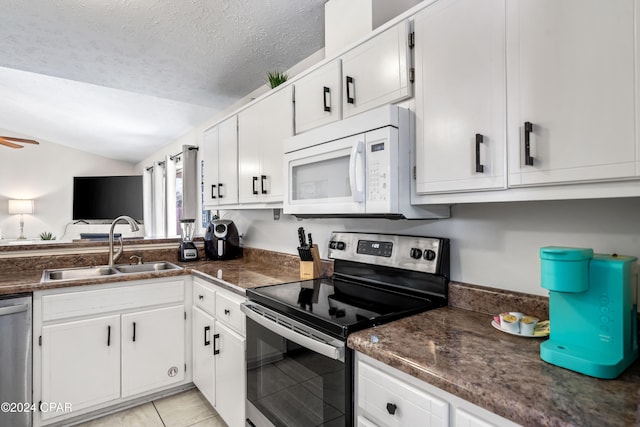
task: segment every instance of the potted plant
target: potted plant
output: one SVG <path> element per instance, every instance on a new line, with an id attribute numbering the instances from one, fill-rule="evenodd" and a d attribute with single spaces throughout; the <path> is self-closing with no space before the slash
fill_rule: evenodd
<path id="1" fill-rule="evenodd" d="M 274 72 L 268 72 L 267 75 L 267 79 L 269 84 L 271 88 L 274 88 L 287 81 L 288 77 L 289 76 L 285 73 L 277 71 L 272 71 Z"/>

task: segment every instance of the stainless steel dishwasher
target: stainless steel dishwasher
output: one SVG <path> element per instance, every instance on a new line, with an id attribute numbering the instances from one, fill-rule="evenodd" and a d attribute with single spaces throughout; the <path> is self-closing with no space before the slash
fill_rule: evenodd
<path id="1" fill-rule="evenodd" d="M 0 297 L 0 426 L 7 427 L 26 427 L 31 426 L 32 420 L 32 306 L 32 294 L 17 294 Z"/>

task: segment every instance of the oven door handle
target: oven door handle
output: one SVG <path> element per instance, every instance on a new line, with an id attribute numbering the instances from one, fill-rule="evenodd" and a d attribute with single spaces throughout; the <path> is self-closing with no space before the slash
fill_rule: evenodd
<path id="1" fill-rule="evenodd" d="M 243 303 L 240 310 L 249 318 L 265 328 L 301 346 L 334 360 L 344 361 L 344 344 L 338 340 L 335 341 L 340 342 L 340 346 L 334 346 L 314 339 L 298 333 L 290 329 L 268 319 L 253 311 L 250 307 L 252 303 Z M 299 323 L 287 318 L 287 322 L 295 325 Z"/>

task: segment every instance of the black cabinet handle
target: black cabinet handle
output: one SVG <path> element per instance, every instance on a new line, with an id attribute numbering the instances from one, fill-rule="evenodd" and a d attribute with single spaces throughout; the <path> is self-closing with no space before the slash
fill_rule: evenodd
<path id="1" fill-rule="evenodd" d="M 216 195 L 214 194 L 214 190 L 216 187 L 216 185 L 214 184 L 212 185 L 211 186 L 211 198 L 214 199 L 216 198 Z"/>
<path id="2" fill-rule="evenodd" d="M 200 294 L 198 296 L 199 300 L 203 300 L 204 299 L 204 295 Z"/>
<path id="3" fill-rule="evenodd" d="M 210 330 L 210 326 L 205 326 L 204 329 L 204 346 L 207 346 L 211 344 L 210 340 L 207 339 L 207 332 L 211 331 Z"/>
<path id="4" fill-rule="evenodd" d="M 136 322 L 133 322 L 133 342 L 137 341 L 136 340 Z"/>
<path id="5" fill-rule="evenodd" d="M 109 324 L 108 329 L 107 346 L 110 346 L 111 331 L 111 327 Z"/>
<path id="6" fill-rule="evenodd" d="M 216 340 L 218 340 L 220 336 L 219 334 L 214 334 L 213 339 L 213 350 L 214 348 L 213 354 L 216 355 L 220 353 L 220 351 L 217 347 L 216 342 Z"/>
<path id="7" fill-rule="evenodd" d="M 218 183 L 218 198 L 223 198 L 223 195 L 221 193 L 221 189 L 223 185 L 222 183 Z"/>
<path id="8" fill-rule="evenodd" d="M 396 405 L 392 403 L 387 403 L 386 407 L 387 411 L 390 415 L 394 415 L 395 414 L 397 409 L 397 405 Z"/>
<path id="9" fill-rule="evenodd" d="M 524 137 L 525 159 L 525 165 L 530 166 L 534 166 L 534 158 L 530 154 L 530 136 L 533 131 L 533 126 L 531 122 L 524 122 Z"/>
<path id="10" fill-rule="evenodd" d="M 267 176 L 265 175 L 261 175 L 260 179 L 261 181 L 261 194 L 267 194 L 267 190 L 265 188 L 265 181 L 267 178 Z"/>
<path id="11" fill-rule="evenodd" d="M 346 91 L 347 103 L 354 104 L 355 102 L 355 86 L 353 77 L 349 76 L 346 76 Z M 351 87 L 353 87 L 353 92 L 352 94 Z"/>
<path id="12" fill-rule="evenodd" d="M 230 310 L 228 309 L 224 309 L 224 313 L 225 315 L 229 315 L 230 314 Z"/>
<path id="13" fill-rule="evenodd" d="M 324 88 L 323 86 L 323 103 L 324 111 L 327 112 L 331 112 L 331 107 L 330 103 L 331 99 L 330 94 L 330 88 L 325 86 Z"/>
<path id="14" fill-rule="evenodd" d="M 480 144 L 483 143 L 483 135 L 481 134 L 476 134 L 475 137 L 475 152 L 476 152 L 475 156 L 476 172 L 480 173 L 484 173 L 484 167 L 480 162 Z"/>
<path id="15" fill-rule="evenodd" d="M 258 177 L 255 176 L 251 178 L 253 179 L 252 183 L 252 192 L 254 195 L 258 195 L 258 192 L 256 188 L 256 184 L 258 180 Z"/>

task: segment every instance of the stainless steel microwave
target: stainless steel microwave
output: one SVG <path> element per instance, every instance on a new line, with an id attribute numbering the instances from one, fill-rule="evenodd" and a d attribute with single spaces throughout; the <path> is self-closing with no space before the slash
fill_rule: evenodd
<path id="1" fill-rule="evenodd" d="M 407 109 L 393 105 L 386 105 L 349 118 L 317 128 L 285 140 L 284 173 L 286 180 L 286 189 L 283 207 L 283 213 L 305 217 L 339 216 L 348 217 L 425 218 L 449 218 L 449 206 L 414 206 L 410 204 L 412 169 L 411 159 L 412 145 L 410 134 L 411 112 Z"/>

